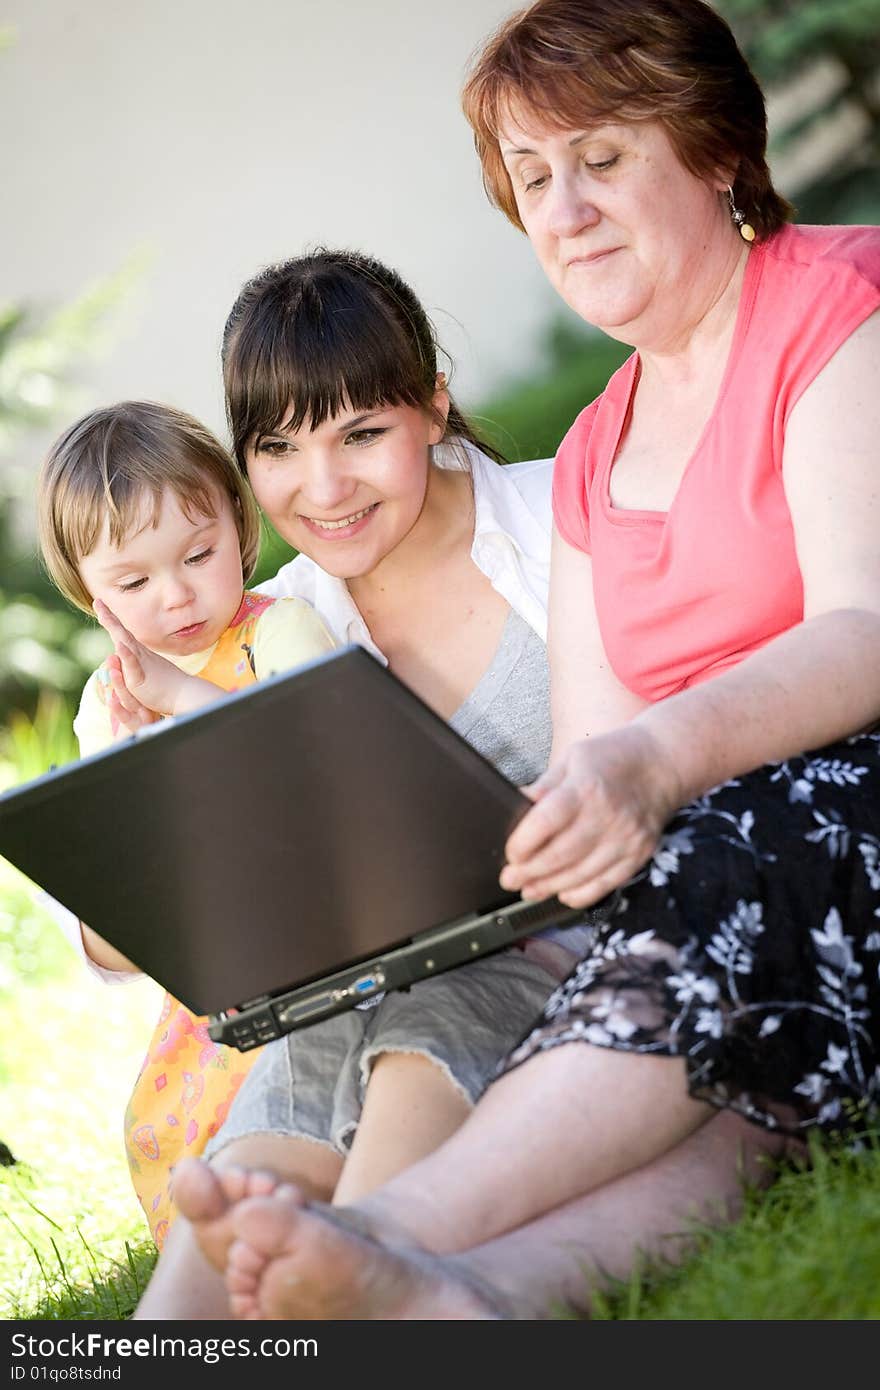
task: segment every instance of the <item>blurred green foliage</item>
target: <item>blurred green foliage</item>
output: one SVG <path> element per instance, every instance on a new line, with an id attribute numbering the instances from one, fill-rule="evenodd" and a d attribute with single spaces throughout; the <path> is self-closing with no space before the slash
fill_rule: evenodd
<path id="1" fill-rule="evenodd" d="M 802 79 L 802 90 L 792 113 L 774 126 L 770 147 L 771 165 L 775 154 L 787 154 L 802 141 L 818 152 L 795 187 L 785 192 L 797 206 L 799 222 L 834 223 L 875 223 L 880 217 L 880 0 L 715 0 L 734 31 L 741 48 L 766 93 L 787 88 Z M 819 156 L 819 146 L 831 133 L 834 139 L 834 153 L 831 163 Z"/>
<path id="2" fill-rule="evenodd" d="M 611 376 L 631 352 L 630 348 L 594 331 L 580 330 L 561 320 L 551 326 L 545 337 L 543 369 L 532 377 L 514 382 L 482 403 L 471 414 L 479 432 L 511 462 L 552 456 L 578 413 L 601 393 Z"/>
<path id="3" fill-rule="evenodd" d="M 79 363 L 107 347 L 119 325 L 119 310 L 142 272 L 143 256 L 134 255 L 119 270 L 86 289 L 74 302 L 46 315 L 21 305 L 0 306 L 0 595 L 0 721 L 15 709 L 34 711 L 41 690 L 48 688 L 73 696 L 88 673 L 102 658 L 108 644 L 101 630 L 63 600 L 42 570 L 32 529 L 34 480 L 32 462 L 18 451 L 31 432 L 74 417 L 83 404 L 77 378 Z"/>
<path id="4" fill-rule="evenodd" d="M 298 554 L 278 534 L 268 521 L 263 518 L 263 534 L 258 561 L 254 574 L 248 582 L 248 588 L 257 588 L 262 580 L 273 577 L 281 566 Z"/>
<path id="5" fill-rule="evenodd" d="M 70 967 L 70 949 L 37 899 L 28 880 L 4 860 L 0 858 L 0 999 L 19 983 L 32 983 L 58 977 Z M 21 711 L 14 711 L 0 732 L 0 790 L 39 777 L 52 768 L 75 760 L 79 753 L 72 729 L 72 710 L 68 701 L 55 691 L 45 690 L 39 696 L 33 717 Z"/>

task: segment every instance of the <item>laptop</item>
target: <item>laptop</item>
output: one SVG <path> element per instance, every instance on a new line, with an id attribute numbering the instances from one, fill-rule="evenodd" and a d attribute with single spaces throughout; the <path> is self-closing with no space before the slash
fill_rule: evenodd
<path id="1" fill-rule="evenodd" d="M 553 899 L 527 903 L 498 886 L 505 840 L 530 803 L 519 790 L 366 650 L 353 644 L 222 699 L 195 714 L 156 723 L 129 740 L 0 795 L 0 853 L 197 1014 L 209 1016 L 209 1036 L 243 1051 L 347 1009 L 386 990 L 398 989 L 505 947 L 527 933 L 583 915 Z"/>

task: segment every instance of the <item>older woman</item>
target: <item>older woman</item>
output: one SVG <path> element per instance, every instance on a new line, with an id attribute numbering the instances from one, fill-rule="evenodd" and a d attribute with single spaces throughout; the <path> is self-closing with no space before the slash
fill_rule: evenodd
<path id="1" fill-rule="evenodd" d="M 305 1205 L 290 1188 L 238 1202 L 196 1171 L 182 1177 L 183 1201 L 237 1233 L 227 1258 L 227 1283 L 243 1316 L 416 1317 L 547 1316 L 560 1300 L 588 1304 L 588 1270 L 624 1275 L 637 1248 L 658 1250 L 694 1199 L 733 1199 L 739 1151 L 779 1153 L 785 1136 L 862 1124 L 880 1099 L 880 735 L 880 500 L 877 483 L 880 234 L 873 228 L 794 227 L 768 176 L 764 99 L 723 20 L 701 0 L 542 0 L 506 23 L 477 58 L 464 94 L 490 196 L 528 237 L 553 286 L 580 316 L 636 349 L 600 398 L 579 415 L 556 457 L 550 635 L 554 739 L 552 769 L 531 788 L 536 804 L 509 840 L 504 887 L 581 906 L 616 893 L 614 916 L 462 1128 L 434 1154 L 361 1203 L 349 1227 Z M 413 1243 L 455 1256 L 443 1262 L 413 1251 Z"/>

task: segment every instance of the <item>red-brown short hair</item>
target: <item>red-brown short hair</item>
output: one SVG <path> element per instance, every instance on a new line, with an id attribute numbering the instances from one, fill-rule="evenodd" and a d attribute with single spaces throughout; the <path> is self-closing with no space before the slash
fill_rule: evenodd
<path id="1" fill-rule="evenodd" d="M 462 94 L 463 109 L 472 128 L 489 199 L 522 231 L 513 190 L 499 150 L 499 134 L 505 118 L 534 119 L 558 129 L 580 129 L 593 122 L 659 122 L 685 168 L 701 179 L 725 174 L 733 186 L 735 200 L 760 238 L 767 238 L 793 216 L 793 208 L 774 190 L 766 160 L 767 125 L 764 97 L 725 20 L 702 0 L 541 0 L 507 19 L 475 55 Z"/>

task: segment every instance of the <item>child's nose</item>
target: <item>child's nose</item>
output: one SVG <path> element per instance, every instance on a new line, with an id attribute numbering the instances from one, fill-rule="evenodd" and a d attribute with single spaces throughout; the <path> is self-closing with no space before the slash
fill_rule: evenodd
<path id="1" fill-rule="evenodd" d="M 182 607 L 191 602 L 194 596 L 193 587 L 187 576 L 181 575 L 179 576 L 169 576 L 165 583 L 163 594 L 165 606 L 170 609 Z"/>

